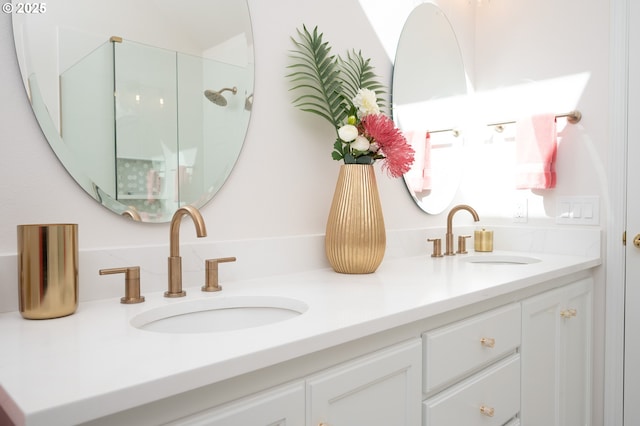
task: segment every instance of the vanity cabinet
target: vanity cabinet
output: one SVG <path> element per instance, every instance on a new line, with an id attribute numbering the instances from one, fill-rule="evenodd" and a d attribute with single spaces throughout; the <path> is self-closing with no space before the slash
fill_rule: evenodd
<path id="1" fill-rule="evenodd" d="M 423 426 L 460 425 L 491 425 L 500 426 L 515 420 L 520 410 L 520 355 L 518 351 L 521 339 L 521 304 L 515 303 L 427 332 L 423 334 L 424 372 L 423 382 L 424 392 L 428 397 L 423 404 Z"/>
<path id="2" fill-rule="evenodd" d="M 305 412 L 304 408 L 305 400 L 304 382 L 296 382 L 296 383 L 275 388 L 231 403 L 220 407 L 213 408 L 177 421 L 169 423 L 169 425 L 182 426 L 285 426 L 304 425 Z"/>
<path id="3" fill-rule="evenodd" d="M 421 344 L 419 338 L 409 341 L 327 370 L 307 379 L 306 383 L 308 410 L 307 426 L 325 425 L 340 426 L 366 425 L 371 426 L 414 426 L 420 424 L 421 380 Z"/>
<path id="4" fill-rule="evenodd" d="M 418 426 L 587 426 L 591 424 L 592 278 L 563 278 L 557 282 L 549 281 L 543 293 L 513 293 L 487 304 L 470 305 L 437 317 L 428 317 L 261 369 L 109 415 L 89 422 L 93 426 L 121 424 L 203 426 Z"/>
<path id="5" fill-rule="evenodd" d="M 522 380 L 522 397 L 521 418 L 523 424 L 534 426 L 582 426 L 591 424 L 591 366 L 592 306 L 592 292 L 593 282 L 590 277 L 561 288 L 547 292 L 523 301 L 522 305 L 523 313 L 521 358 Z"/>
<path id="6" fill-rule="evenodd" d="M 392 346 L 327 369 L 288 385 L 271 389 L 258 394 L 198 413 L 171 423 L 176 426 L 287 426 L 315 425 L 348 426 L 360 425 L 375 426 L 414 426 L 420 423 L 421 381 L 421 344 L 419 339 L 412 340 Z"/>

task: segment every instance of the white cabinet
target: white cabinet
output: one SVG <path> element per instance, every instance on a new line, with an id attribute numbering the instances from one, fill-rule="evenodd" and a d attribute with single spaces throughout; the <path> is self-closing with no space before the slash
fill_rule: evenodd
<path id="1" fill-rule="evenodd" d="M 592 292 L 593 280 L 588 278 L 567 286 L 533 297 L 522 302 L 523 313 L 521 358 L 522 380 L 521 418 L 523 426 L 583 426 L 591 424 L 591 349 L 592 327 Z"/>
<path id="2" fill-rule="evenodd" d="M 593 280 L 589 278 L 525 299 L 511 299 L 510 303 L 481 313 L 464 309 L 455 316 L 457 320 L 436 328 L 429 328 L 429 319 L 395 330 L 393 336 L 374 337 L 366 342 L 371 352 L 365 355 L 359 341 L 333 348 L 329 352 L 315 354 L 299 363 L 284 364 L 223 384 L 212 384 L 205 389 L 191 391 L 190 395 L 180 395 L 157 404 L 151 409 L 140 406 L 127 413 L 116 414 L 97 424 L 157 424 L 166 419 L 185 416 L 168 424 L 188 426 L 417 426 L 590 426 L 591 371 L 592 293 Z M 229 385 L 233 395 L 248 395 L 247 382 L 255 390 L 268 389 L 221 405 Z M 187 407 L 182 405 L 192 398 L 197 402 Z"/>
<path id="3" fill-rule="evenodd" d="M 329 426 L 414 426 L 420 423 L 421 383 L 421 343 L 419 339 L 413 339 L 346 362 L 330 368 L 291 384 L 270 389 L 253 396 L 234 401 L 225 405 L 209 409 L 171 423 L 171 425 L 191 426 L 316 426 L 321 424 Z"/>
<path id="4" fill-rule="evenodd" d="M 420 405 L 422 397 L 421 386 L 421 341 L 417 339 L 387 348 L 327 370 L 308 378 L 306 382 L 307 398 L 307 426 L 325 425 L 336 426 L 414 426 L 420 424 Z"/>
<path id="5" fill-rule="evenodd" d="M 429 397 L 423 404 L 423 426 L 451 426 L 466 425 L 501 426 L 515 419 L 520 410 L 520 356 L 518 352 L 521 335 L 521 308 L 518 302 L 427 332 L 423 334 L 424 370 L 424 391 Z"/>
<path id="6" fill-rule="evenodd" d="M 170 425 L 191 426 L 296 426 L 304 424 L 305 405 L 304 382 L 299 382 L 294 384 L 278 387 L 247 398 L 242 399 L 220 407 L 213 408 L 177 421 L 169 423 Z"/>

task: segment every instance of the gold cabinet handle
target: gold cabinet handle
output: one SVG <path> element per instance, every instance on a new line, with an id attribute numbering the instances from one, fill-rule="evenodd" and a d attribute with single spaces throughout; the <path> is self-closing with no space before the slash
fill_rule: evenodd
<path id="1" fill-rule="evenodd" d="M 480 339 L 480 342 L 482 346 L 490 348 L 494 348 L 495 346 L 495 339 L 493 338 L 484 337 Z"/>
<path id="2" fill-rule="evenodd" d="M 568 309 L 563 310 L 560 312 L 560 316 L 564 319 L 569 319 L 577 316 L 577 310 L 574 308 L 570 308 Z"/>
<path id="3" fill-rule="evenodd" d="M 640 248 L 640 234 L 637 234 L 634 238 L 633 243 L 635 247 Z"/>
<path id="4" fill-rule="evenodd" d="M 495 412 L 494 408 L 482 405 L 480 408 L 480 413 L 488 417 L 493 417 L 495 413 Z"/>

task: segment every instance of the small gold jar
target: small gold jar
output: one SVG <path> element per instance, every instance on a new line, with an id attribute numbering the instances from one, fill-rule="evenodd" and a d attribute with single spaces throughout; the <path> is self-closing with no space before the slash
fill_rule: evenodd
<path id="1" fill-rule="evenodd" d="M 493 231 L 489 231 L 484 229 L 474 231 L 474 250 L 477 252 L 493 252 Z"/>
<path id="2" fill-rule="evenodd" d="M 27 319 L 47 319 L 65 316 L 74 313 L 78 304 L 78 224 L 35 224 L 33 225 L 17 225 L 19 299 L 19 309 L 22 316 Z"/>

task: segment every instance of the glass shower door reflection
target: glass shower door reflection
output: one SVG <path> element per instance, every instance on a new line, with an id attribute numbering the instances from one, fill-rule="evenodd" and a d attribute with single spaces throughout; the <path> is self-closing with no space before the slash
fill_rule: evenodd
<path id="1" fill-rule="evenodd" d="M 115 139 L 117 200 L 148 216 L 161 215 L 167 211 L 173 211 L 178 208 L 180 199 L 179 176 L 178 123 L 176 53 L 169 51 L 124 40 L 122 43 L 114 43 L 115 73 Z"/>

